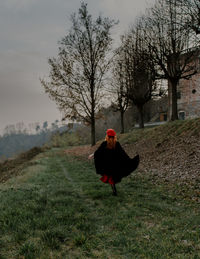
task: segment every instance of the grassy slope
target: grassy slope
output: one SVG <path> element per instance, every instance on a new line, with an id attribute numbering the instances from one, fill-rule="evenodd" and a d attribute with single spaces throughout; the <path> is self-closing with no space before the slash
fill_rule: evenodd
<path id="1" fill-rule="evenodd" d="M 157 127 L 153 127 L 147 128 L 143 130 L 137 129 L 129 133 L 121 135 L 120 140 L 123 143 L 128 143 L 135 142 L 141 139 L 142 138 L 150 140 L 153 140 L 158 143 L 161 143 L 168 140 L 173 138 L 174 139 L 180 136 L 183 137 L 187 137 L 195 135 L 199 135 L 200 131 L 200 118 L 195 118 L 197 119 L 181 120 L 175 121 L 167 123 Z"/>
<path id="2" fill-rule="evenodd" d="M 112 259 L 133 258 L 200 258 L 200 227 L 199 207 L 197 203 L 185 200 L 168 191 L 161 185 L 155 185 L 147 178 L 136 173 L 123 180 L 118 186 L 118 197 L 112 196 L 110 186 L 101 183 L 98 179 L 92 162 L 75 158 L 64 153 L 62 148 L 55 148 L 44 152 L 33 159 L 31 165 L 25 166 L 21 174 L 0 185 L 0 258 L 80 258 L 108 258 Z"/>

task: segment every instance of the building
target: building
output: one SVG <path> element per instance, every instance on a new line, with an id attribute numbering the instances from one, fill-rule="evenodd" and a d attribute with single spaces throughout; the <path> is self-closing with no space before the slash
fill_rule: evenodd
<path id="1" fill-rule="evenodd" d="M 178 113 L 179 119 L 184 119 L 191 118 L 200 117 L 200 73 L 195 74 L 197 75 L 192 76 L 192 78 L 188 80 L 181 80 L 179 83 L 177 91 L 178 98 L 177 102 L 178 106 Z"/>
<path id="2" fill-rule="evenodd" d="M 177 103 L 178 113 L 179 119 L 187 119 L 191 118 L 200 117 L 200 56 L 199 54 L 194 57 L 194 63 L 196 67 L 197 71 L 198 72 L 189 79 L 181 79 L 177 87 Z M 168 84 L 168 95 L 169 101 L 168 114 L 168 118 L 171 118 L 171 88 L 169 82 Z"/>

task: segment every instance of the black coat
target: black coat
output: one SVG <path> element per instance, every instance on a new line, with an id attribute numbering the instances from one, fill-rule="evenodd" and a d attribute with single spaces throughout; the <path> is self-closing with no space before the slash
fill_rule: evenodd
<path id="1" fill-rule="evenodd" d="M 98 174 L 104 175 L 102 174 L 110 175 L 112 176 L 115 183 L 120 182 L 123 177 L 127 176 L 137 168 L 139 163 L 139 155 L 136 156 L 132 159 L 129 157 L 121 146 L 119 142 L 116 142 L 116 145 L 114 149 L 108 149 L 107 147 L 107 143 L 108 142 L 104 141 L 95 152 L 94 155 L 94 159 L 96 171 L 97 175 Z"/>

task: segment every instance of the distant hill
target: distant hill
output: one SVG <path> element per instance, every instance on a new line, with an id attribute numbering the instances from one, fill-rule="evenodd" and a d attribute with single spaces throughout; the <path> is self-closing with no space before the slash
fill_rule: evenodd
<path id="1" fill-rule="evenodd" d="M 48 134 L 45 133 L 41 134 L 34 135 L 18 134 L 14 134 L 5 136 L 1 138 L 0 139 L 0 159 L 3 159 L 12 157 L 20 153 L 28 150 L 35 146 L 42 146 L 45 142 L 49 141 L 51 134 Z"/>
<path id="2" fill-rule="evenodd" d="M 40 147 L 42 146 L 46 143 L 50 141 L 51 137 L 56 133 L 60 133 L 60 134 L 68 130 L 68 126 L 64 126 L 60 127 L 55 130 L 41 131 L 40 133 L 36 134 L 29 134 L 19 133 L 7 134 L 1 137 L 0 138 L 0 160 L 13 157 L 22 152 L 27 151 L 32 148 L 38 146 L 36 147 Z"/>

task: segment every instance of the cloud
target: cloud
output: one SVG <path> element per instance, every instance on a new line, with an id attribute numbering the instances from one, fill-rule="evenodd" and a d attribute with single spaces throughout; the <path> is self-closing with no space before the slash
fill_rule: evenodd
<path id="1" fill-rule="evenodd" d="M 28 10 L 32 8 L 33 6 L 38 4 L 39 0 L 2 0 L 0 4 L 0 8 L 6 10 L 10 12 L 16 13 L 19 12 L 23 12 Z"/>
<path id="2" fill-rule="evenodd" d="M 153 3 L 155 1 L 153 0 L 141 0 L 137 1 L 129 0 L 124 0 L 123 2 L 120 0 L 102 0 L 101 3 L 100 8 L 103 10 L 105 10 L 105 13 L 109 16 L 111 16 L 116 19 L 119 19 L 121 24 L 125 28 L 131 23 L 133 23 L 136 17 L 142 12 L 143 12 L 148 5 Z"/>

